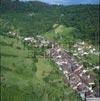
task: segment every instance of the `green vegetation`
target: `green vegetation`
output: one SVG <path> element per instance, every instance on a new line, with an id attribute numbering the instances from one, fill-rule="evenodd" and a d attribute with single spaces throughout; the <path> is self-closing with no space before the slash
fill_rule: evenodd
<path id="1" fill-rule="evenodd" d="M 0 51 L 1 59 L 1 81 L 1 101 L 40 101 L 58 101 L 59 99 L 63 99 L 63 101 L 66 101 L 68 99 L 67 101 L 71 101 L 74 99 L 76 101 L 80 101 L 80 97 L 68 86 L 65 86 L 64 81 L 64 77 L 62 73 L 63 72 L 58 71 L 57 66 L 50 60 L 46 59 L 41 55 L 36 55 L 36 57 L 32 57 L 33 53 L 34 49 L 29 49 L 25 46 L 24 45 L 21 40 L 19 40 L 12 38 L 7 37 L 9 36 L 4 36 L 0 35 L 1 41 L 0 39 L 1 49 L 1 53 Z M 70 96 L 70 93 L 72 94 L 73 94 L 73 97 Z M 35 61 L 36 58 L 39 61 Z M 69 92 L 69 88 L 70 90 L 70 92 Z"/>
<path id="2" fill-rule="evenodd" d="M 16 30 L 20 35 L 30 35 L 30 36 L 38 34 L 42 34 L 51 30 L 52 30 L 52 26 L 55 24 L 64 25 L 67 27 L 72 27 L 79 30 L 82 33 L 76 34 L 79 36 L 84 40 L 92 41 L 92 43 L 97 45 L 99 42 L 98 35 L 99 37 L 99 5 L 80 5 L 70 6 L 66 6 L 58 5 L 60 6 L 54 5 L 50 5 L 40 2 L 29 2 L 25 3 L 19 2 L 10 2 L 11 0 L 8 1 L 2 0 L 1 5 L 2 3 L 0 11 L 1 13 L 1 20 L 0 20 L 2 28 L 2 31 Z"/>
<path id="3" fill-rule="evenodd" d="M 69 49 L 70 53 L 72 54 L 71 50 L 74 43 L 83 40 L 91 43 L 96 47 L 98 48 L 99 42 L 98 36 L 99 34 L 99 5 L 76 5 L 74 6 L 50 5 L 40 2 L 19 2 L 19 0 L 16 0 L 12 2 L 11 0 L 2 0 L 0 8 L 0 46 L 0 54 L 1 58 L 0 62 L 1 72 L 0 76 L 1 80 L 1 101 L 81 101 L 81 99 L 77 93 L 77 92 L 73 91 L 67 84 L 65 85 L 64 81 L 65 79 L 63 74 L 60 70 L 59 72 L 57 65 L 51 60 L 46 57 L 44 57 L 45 48 L 35 48 L 29 44 L 29 45 L 23 43 L 23 37 L 30 36 L 42 35 L 42 36 L 51 41 L 56 41 L 61 44 L 60 45 L 66 49 Z M 97 56 L 93 55 L 89 55 L 88 57 L 83 57 L 85 60 L 94 64 L 99 64 L 99 60 Z M 17 36 L 12 38 L 8 36 L 7 37 L 8 32 L 13 32 L 17 33 Z M 94 71 L 99 75 L 100 73 L 98 71 Z M 96 77 L 100 80 L 99 76 Z M 19 35 L 22 38 L 18 38 Z M 85 63 L 83 63 L 87 65 L 89 64 Z"/>
<path id="4" fill-rule="evenodd" d="M 59 25 L 56 27 L 54 27 L 52 31 L 47 32 L 44 34 L 43 34 L 45 38 L 47 38 L 49 40 L 56 41 L 54 40 L 59 41 L 57 42 L 64 45 L 65 43 L 67 47 L 68 42 L 74 42 L 75 43 L 80 37 L 81 33 L 79 32 L 80 31 L 72 27 L 66 27 L 63 25 Z"/>

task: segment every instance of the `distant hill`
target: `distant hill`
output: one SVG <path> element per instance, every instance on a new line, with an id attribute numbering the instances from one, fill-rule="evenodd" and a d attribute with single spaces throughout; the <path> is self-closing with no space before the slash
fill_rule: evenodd
<path id="1" fill-rule="evenodd" d="M 7 32 L 9 30 L 15 29 L 19 30 L 20 35 L 25 35 L 23 36 L 38 34 L 42 34 L 51 30 L 52 30 L 52 26 L 56 23 L 60 25 L 64 25 L 67 27 L 73 27 L 77 29 L 81 32 L 81 39 L 89 40 L 92 41 L 93 44 L 98 44 L 99 42 L 98 35 L 99 37 L 99 5 L 73 5 L 69 6 L 57 5 L 49 5 L 45 3 L 39 2 L 17 2 L 19 3 L 14 2 L 10 2 L 10 0 L 7 2 L 2 2 L 2 4 L 0 8 L 1 16 L 1 20 L 7 23 L 7 24 L 3 25 L 0 26 L 4 27 L 3 26 L 7 27 L 8 30 L 3 30 L 3 32 Z M 9 23 L 9 29 L 6 25 Z M 2 28 L 0 29 L 4 29 L 6 28 Z M 13 29 L 12 27 L 13 25 Z"/>

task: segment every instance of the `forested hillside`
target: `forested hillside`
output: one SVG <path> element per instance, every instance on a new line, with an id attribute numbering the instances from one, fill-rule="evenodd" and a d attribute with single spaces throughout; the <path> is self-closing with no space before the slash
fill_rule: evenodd
<path id="1" fill-rule="evenodd" d="M 74 6 L 50 5 L 40 2 L 20 2 L 17 0 L 14 2 L 9 1 L 11 0 L 2 0 L 1 5 L 1 17 L 0 21 L 1 23 L 2 29 L 4 33 L 8 31 L 9 30 L 16 30 L 18 31 L 20 35 L 29 35 L 42 34 L 51 30 L 52 30 L 52 26 L 55 24 L 65 25 L 67 27 L 73 27 L 77 29 L 81 32 L 81 38 L 87 40 L 91 40 L 93 44 L 97 44 L 99 41 L 98 37 L 99 33 L 99 5 L 74 5 Z M 5 29 L 6 27 L 6 31 Z"/>

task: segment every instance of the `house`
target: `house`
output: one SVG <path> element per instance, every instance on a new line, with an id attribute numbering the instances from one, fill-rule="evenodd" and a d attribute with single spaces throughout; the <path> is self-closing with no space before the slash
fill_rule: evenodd
<path id="1" fill-rule="evenodd" d="M 34 37 L 28 37 L 24 38 L 24 41 L 27 42 L 31 42 L 32 44 L 33 38 Z"/>
<path id="2" fill-rule="evenodd" d="M 33 39 L 31 37 L 27 37 L 23 39 L 26 40 L 24 41 L 31 40 Z"/>
<path id="3" fill-rule="evenodd" d="M 94 49 L 93 47 L 93 51 L 96 51 L 95 47 Z"/>
<path id="4" fill-rule="evenodd" d="M 84 68 L 83 73 L 85 73 L 89 70 L 85 70 Z"/>
<path id="5" fill-rule="evenodd" d="M 83 48 L 79 47 L 78 50 L 79 51 L 83 50 Z"/>
<path id="6" fill-rule="evenodd" d="M 55 51 L 60 52 L 61 50 L 61 48 L 59 48 Z"/>
<path id="7" fill-rule="evenodd" d="M 85 84 L 83 83 L 79 83 L 81 84 L 77 85 L 77 91 L 84 93 L 84 92 L 88 91 L 88 90 Z"/>
<path id="8" fill-rule="evenodd" d="M 85 55 L 86 55 L 90 54 L 87 52 L 82 53 Z"/>
<path id="9" fill-rule="evenodd" d="M 82 43 L 81 41 L 81 45 L 84 45 L 85 44 L 84 40 Z"/>
<path id="10" fill-rule="evenodd" d="M 68 74 L 68 71 L 63 71 L 64 74 Z"/>
<path id="11" fill-rule="evenodd" d="M 59 70 L 62 71 L 62 69 L 63 68 L 59 67 Z"/>
<path id="12" fill-rule="evenodd" d="M 33 41 L 34 44 L 38 42 L 37 41 L 35 38 Z"/>
<path id="13" fill-rule="evenodd" d="M 94 53 L 93 49 L 90 49 L 90 53 L 93 54 Z"/>
<path id="14" fill-rule="evenodd" d="M 61 58 L 63 56 L 59 55 L 55 58 Z"/>
<path id="15" fill-rule="evenodd" d="M 15 37 L 17 34 L 18 33 L 9 31 L 8 33 L 9 37 L 15 38 Z"/>

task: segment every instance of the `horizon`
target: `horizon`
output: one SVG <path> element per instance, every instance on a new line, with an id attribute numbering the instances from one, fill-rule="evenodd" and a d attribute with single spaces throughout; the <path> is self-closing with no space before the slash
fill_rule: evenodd
<path id="1" fill-rule="evenodd" d="M 83 0 L 85 1 L 79 0 L 73 0 L 75 1 L 71 0 L 19 0 L 24 2 L 33 1 L 38 1 L 50 4 L 51 5 L 55 5 L 53 4 L 60 5 L 71 5 L 84 4 L 99 4 L 99 0 Z"/>

